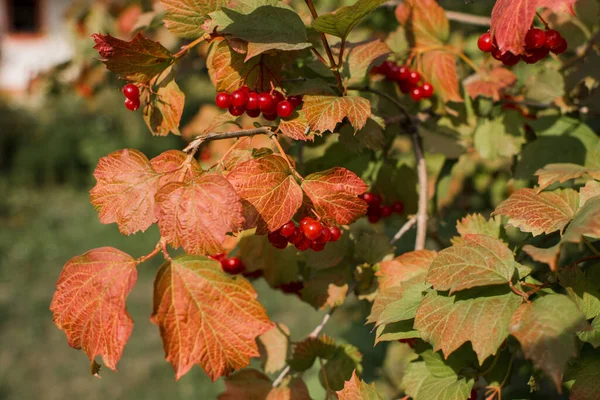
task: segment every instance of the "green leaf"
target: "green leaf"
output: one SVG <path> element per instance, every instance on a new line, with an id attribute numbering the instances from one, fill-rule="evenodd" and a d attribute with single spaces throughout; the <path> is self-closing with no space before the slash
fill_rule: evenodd
<path id="1" fill-rule="evenodd" d="M 335 391 L 339 391 L 344 387 L 344 383 L 351 378 L 354 370 L 358 370 L 358 373 L 362 373 L 362 355 L 355 346 L 349 344 L 345 344 L 338 347 L 332 358 L 328 360 L 323 369 L 326 376 L 329 388 Z M 319 374 L 319 379 L 322 385 L 325 389 L 327 386 L 323 379 L 323 374 Z"/>
<path id="2" fill-rule="evenodd" d="M 414 321 L 412 318 L 411 320 L 407 320 L 389 324 L 381 325 L 376 328 L 376 333 L 375 344 L 384 341 L 396 341 L 400 339 L 420 338 L 418 331 L 413 328 Z"/>
<path id="3" fill-rule="evenodd" d="M 150 100 L 144 108 L 143 112 L 144 120 L 149 129 L 153 135 L 162 136 L 166 136 L 170 133 L 181 135 L 179 128 L 184 107 L 185 101 L 185 95 L 180 89 L 175 80 L 167 76 L 166 78 L 153 86 L 153 92 L 150 96 Z"/>
<path id="4" fill-rule="evenodd" d="M 348 124 L 344 124 L 339 131 L 339 142 L 343 144 L 348 149 L 355 152 L 359 152 L 365 149 L 376 150 L 374 151 L 381 150 L 385 144 L 385 137 L 383 133 L 383 129 L 373 119 L 369 118 L 365 126 L 357 132 Z"/>
<path id="5" fill-rule="evenodd" d="M 389 239 L 384 233 L 364 232 L 358 237 L 355 248 L 355 257 L 360 260 L 370 264 L 374 264 L 382 260 L 387 255 L 393 252 L 393 246 L 389 243 Z"/>
<path id="6" fill-rule="evenodd" d="M 299 15 L 290 7 L 278 1 L 273 5 L 262 5 L 252 10 L 241 13 L 236 10 L 224 8 L 211 14 L 211 18 L 217 21 L 217 27 L 220 33 L 227 35 L 234 39 L 239 39 L 248 42 L 246 61 L 260 54 L 273 50 L 290 51 L 301 50 L 313 46 L 308 41 L 305 26 Z"/>
<path id="7" fill-rule="evenodd" d="M 514 113 L 508 113 L 492 120 L 485 120 L 479 124 L 475 132 L 474 141 L 474 146 L 483 158 L 492 161 L 501 158 L 506 158 L 511 157 L 519 153 L 522 145 L 525 141 L 523 134 L 522 122 L 521 117 Z"/>
<path id="8" fill-rule="evenodd" d="M 585 203 L 585 205 L 578 210 L 569 226 L 567 228 L 560 242 L 569 242 L 576 243 L 580 242 L 583 235 L 595 238 L 600 238 L 600 197 L 594 197 Z"/>
<path id="9" fill-rule="evenodd" d="M 535 172 L 538 177 L 538 184 L 537 193 L 543 190 L 547 187 L 556 182 L 561 183 L 565 182 L 569 180 L 576 179 L 589 173 L 593 177 L 600 178 L 600 171 L 592 169 L 592 170 L 580 165 L 568 163 L 556 163 L 554 164 L 549 164 Z"/>
<path id="10" fill-rule="evenodd" d="M 342 7 L 331 13 L 321 15 L 313 21 L 312 25 L 317 31 L 325 33 L 345 39 L 352 29 L 357 25 L 360 20 L 384 3 L 384 0 L 358 0 L 354 5 Z"/>
<path id="11" fill-rule="evenodd" d="M 323 335 L 318 338 L 308 337 L 295 345 L 293 353 L 288 363 L 293 370 L 301 372 L 311 368 L 317 358 L 328 360 L 332 359 L 336 353 L 338 349 L 333 338 Z"/>
<path id="12" fill-rule="evenodd" d="M 574 376 L 575 381 L 570 390 L 569 400 L 597 400 L 600 389 L 600 358 L 597 353 L 595 353 L 584 358 Z"/>
<path id="13" fill-rule="evenodd" d="M 515 262 L 512 251 L 500 240 L 484 235 L 466 235 L 464 243 L 440 251 L 432 263 L 427 276 L 427 281 L 433 284 L 434 288 L 439 291 L 451 290 L 449 293 L 478 286 L 506 284 L 510 281 L 515 271 Z"/>
<path id="14" fill-rule="evenodd" d="M 376 296 L 371 311 L 371 313 L 367 319 L 367 323 L 375 323 L 375 327 L 380 325 L 412 319 L 414 318 L 423 298 L 423 293 L 430 286 L 425 283 L 423 277 L 415 277 L 396 286 L 389 287 L 379 292 Z"/>
<path id="15" fill-rule="evenodd" d="M 470 298 L 462 294 L 449 297 L 439 295 L 435 292 L 428 293 L 416 313 L 414 326 L 424 340 L 431 343 L 436 351 L 441 349 L 446 358 L 469 340 L 481 366 L 488 356 L 496 354 L 499 347 L 508 335 L 508 326 L 512 315 L 519 306 L 522 299 L 511 291 L 503 288 L 486 288 L 474 293 L 469 293 Z"/>
<path id="16" fill-rule="evenodd" d="M 585 272 L 578 268 L 571 268 L 562 271 L 559 278 L 560 284 L 566 289 L 566 293 L 575 303 L 588 320 L 600 315 L 600 284 L 598 274 L 593 275 L 591 271 Z"/>
<path id="17" fill-rule="evenodd" d="M 600 347 L 600 317 L 596 316 L 591 322 L 591 330 L 584 330 L 577 332 L 577 334 L 580 340 L 591 344 L 595 348 Z"/>
<path id="18" fill-rule="evenodd" d="M 468 398 L 473 384 L 473 380 L 468 380 L 463 377 L 459 377 L 450 367 L 447 374 L 443 376 L 435 376 L 428 368 L 425 362 L 419 361 L 408 364 L 405 375 L 402 381 L 402 385 L 408 395 L 414 400 L 464 400 Z"/>
<path id="19" fill-rule="evenodd" d="M 453 237 L 450 241 L 454 244 L 459 244 L 464 243 L 464 237 L 469 234 L 477 234 L 489 236 L 500 240 L 501 226 L 501 222 L 500 218 L 490 218 L 489 220 L 485 218 L 480 214 L 470 214 L 460 220 L 461 221 L 457 221 L 456 228 L 461 237 Z"/>
<path id="20" fill-rule="evenodd" d="M 243 260 L 248 272 L 262 270 L 265 280 L 273 287 L 277 287 L 284 283 L 292 282 L 298 280 L 298 265 L 296 251 L 294 247 L 289 247 L 285 249 L 281 250 L 274 247 L 269 243 L 266 236 L 249 235 L 243 237 L 239 244 L 239 257 Z"/>
<path id="21" fill-rule="evenodd" d="M 323 309 L 326 307 L 335 307 L 343 304 L 346 298 L 349 286 L 352 279 L 352 272 L 345 264 L 339 267 L 316 271 L 309 276 L 304 282 L 304 286 L 301 292 L 301 296 L 302 300 L 313 306 L 316 309 Z"/>
<path id="22" fill-rule="evenodd" d="M 527 100 L 535 101 L 546 104 L 552 103 L 556 98 L 564 96 L 564 79 L 562 74 L 558 70 L 546 68 L 539 73 L 530 75 L 528 78 L 526 85 L 526 92 L 525 96 Z"/>
<path id="23" fill-rule="evenodd" d="M 164 18 L 165 25 L 171 32 L 180 37 L 191 39 L 195 39 L 201 37 L 204 33 L 203 25 L 209 13 L 219 9 L 229 3 L 229 0 L 160 0 L 160 2 L 167 11 Z"/>
<path id="24" fill-rule="evenodd" d="M 549 375 L 555 384 L 558 391 L 561 386 L 563 373 L 569 359 L 577 354 L 575 338 L 575 332 L 589 328 L 584 315 L 580 312 L 575 303 L 566 296 L 557 294 L 542 296 L 531 303 L 524 303 L 513 315 L 509 328 L 509 332 L 518 339 L 522 347 L 525 357 L 533 361 L 534 366 Z"/>

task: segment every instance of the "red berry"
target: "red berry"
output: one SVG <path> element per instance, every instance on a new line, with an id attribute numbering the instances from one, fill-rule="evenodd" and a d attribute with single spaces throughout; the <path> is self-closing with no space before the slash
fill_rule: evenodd
<path id="1" fill-rule="evenodd" d="M 264 113 L 263 114 L 263 118 L 268 121 L 273 121 L 277 119 L 277 114 L 275 113 L 270 114 Z"/>
<path id="2" fill-rule="evenodd" d="M 368 204 L 372 207 L 378 208 L 381 204 L 382 200 L 382 197 L 378 194 L 374 194 L 373 193 L 371 202 Z"/>
<path id="3" fill-rule="evenodd" d="M 306 216 L 300 220 L 299 226 L 301 230 L 303 226 L 310 222 L 315 221 L 313 218 Z"/>
<path id="4" fill-rule="evenodd" d="M 322 231 L 322 227 L 320 223 L 316 220 L 312 220 L 304 224 L 301 228 L 303 233 L 307 239 L 312 240 L 316 240 L 320 236 Z"/>
<path id="5" fill-rule="evenodd" d="M 392 213 L 392 208 L 389 206 L 382 206 L 380 209 L 380 214 L 382 218 L 384 218 L 389 217 Z"/>
<path id="6" fill-rule="evenodd" d="M 545 47 L 549 49 L 549 50 L 553 50 L 561 45 L 561 39 L 563 39 L 561 33 L 555 30 L 546 30 L 545 33 Z"/>
<path id="7" fill-rule="evenodd" d="M 229 94 L 224 92 L 221 92 L 216 95 L 215 102 L 218 107 L 224 109 L 228 109 L 231 104 L 231 98 Z"/>
<path id="8" fill-rule="evenodd" d="M 244 271 L 245 267 L 241 260 L 237 257 L 230 257 L 232 258 L 225 259 L 222 263 L 222 267 L 224 271 L 230 274 L 238 274 Z"/>
<path id="9" fill-rule="evenodd" d="M 492 51 L 491 54 L 493 58 L 499 61 L 501 61 L 503 54 L 503 53 L 500 49 L 496 49 Z"/>
<path id="10" fill-rule="evenodd" d="M 560 38 L 563 40 L 561 40 L 559 45 L 551 50 L 552 52 L 553 53 L 558 55 L 563 53 L 567 49 L 568 45 L 566 40 L 564 38 Z"/>
<path id="11" fill-rule="evenodd" d="M 329 229 L 331 233 L 330 242 L 334 242 L 338 240 L 341 236 L 341 231 L 339 227 L 335 226 L 330 226 Z"/>
<path id="12" fill-rule="evenodd" d="M 536 50 L 531 50 L 528 55 L 522 55 L 521 57 L 525 62 L 529 64 L 533 64 L 548 56 L 549 52 L 548 48 L 543 47 L 545 48 L 534 49 Z"/>
<path id="13" fill-rule="evenodd" d="M 417 88 L 413 88 L 410 93 L 410 97 L 415 101 L 420 101 L 423 97 L 423 95 L 421 87 L 415 87 Z"/>
<path id="14" fill-rule="evenodd" d="M 405 67 L 404 65 L 399 67 L 397 72 L 396 75 L 397 79 L 401 81 L 406 80 L 409 78 L 410 74 L 410 70 L 406 65 Z"/>
<path id="15" fill-rule="evenodd" d="M 247 272 L 243 272 L 243 276 L 247 278 L 248 279 L 253 280 L 258 278 L 262 276 L 263 275 L 263 271 L 259 269 L 256 270 Z"/>
<path id="16" fill-rule="evenodd" d="M 306 238 L 303 239 L 297 243 L 295 245 L 296 248 L 301 251 L 304 251 L 311 247 L 312 241 Z"/>
<path id="17" fill-rule="evenodd" d="M 473 390 L 475 389 L 471 390 L 469 399 L 467 400 L 477 400 L 477 390 Z"/>
<path id="18" fill-rule="evenodd" d="M 234 106 L 233 104 L 229 106 L 229 113 L 234 116 L 239 116 L 243 115 L 246 110 L 244 106 Z"/>
<path id="19" fill-rule="evenodd" d="M 537 49 L 543 47 L 546 41 L 546 37 L 544 33 L 541 29 L 535 28 L 530 28 L 525 37 L 525 47 L 529 50 Z"/>
<path id="20" fill-rule="evenodd" d="M 295 232 L 288 238 L 288 242 L 295 245 L 305 239 L 304 235 L 301 230 L 302 229 L 296 228 Z"/>
<path id="21" fill-rule="evenodd" d="M 251 92 L 251 91 L 250 87 L 247 86 L 243 86 L 239 89 L 246 93 L 247 96 L 249 96 Z"/>
<path id="22" fill-rule="evenodd" d="M 385 75 L 387 75 L 390 70 L 397 66 L 395 62 L 388 60 L 381 65 L 381 73 Z"/>
<path id="23" fill-rule="evenodd" d="M 260 116 L 261 112 L 260 110 L 253 110 L 247 109 L 246 112 L 247 115 L 252 118 L 256 118 Z"/>
<path id="24" fill-rule="evenodd" d="M 408 81 L 414 85 L 417 85 L 421 80 L 421 75 L 417 72 L 415 71 L 411 71 L 408 77 Z"/>
<path id="25" fill-rule="evenodd" d="M 379 222 L 380 218 L 381 220 L 381 215 L 378 213 L 369 213 L 368 215 L 367 213 L 368 221 L 373 224 Z"/>
<path id="26" fill-rule="evenodd" d="M 140 106 L 140 102 L 139 98 L 135 99 L 126 98 L 124 103 L 127 109 L 131 111 L 136 111 L 139 107 Z"/>
<path id="27" fill-rule="evenodd" d="M 284 283 L 279 286 L 279 288 L 283 293 L 290 294 L 297 294 L 299 295 L 304 286 L 302 281 L 294 281 L 292 282 Z"/>
<path id="28" fill-rule="evenodd" d="M 397 79 L 396 77 L 400 67 L 395 63 L 391 63 L 386 69 L 385 71 L 385 75 L 387 79 L 391 80 L 395 80 Z"/>
<path id="29" fill-rule="evenodd" d="M 367 192 L 359 196 L 368 204 L 370 204 L 372 202 L 374 194 L 369 192 Z"/>
<path id="30" fill-rule="evenodd" d="M 325 247 L 326 243 L 324 242 L 319 242 L 313 241 L 311 244 L 311 249 L 316 252 L 318 252 L 322 251 Z"/>
<path id="31" fill-rule="evenodd" d="M 323 225 L 322 229 L 321 234 L 316 240 L 316 242 L 323 243 L 329 242 L 331 238 L 331 232 L 328 227 L 324 227 Z"/>
<path id="32" fill-rule="evenodd" d="M 219 261 L 224 260 L 226 257 L 225 253 L 217 253 L 219 254 L 210 255 L 209 258 Z"/>
<path id="33" fill-rule="evenodd" d="M 491 37 L 491 35 L 488 31 L 487 33 L 482 34 L 479 38 L 477 42 L 478 48 L 483 52 L 487 52 L 485 53 L 491 52 L 495 50 L 495 47 Z"/>
<path id="34" fill-rule="evenodd" d="M 283 236 L 287 238 L 288 238 L 293 235 L 296 231 L 296 227 L 293 221 L 290 221 L 286 223 L 279 229 L 279 233 Z"/>
<path id="35" fill-rule="evenodd" d="M 421 87 L 422 97 L 425 98 L 431 98 L 434 92 L 434 88 L 430 83 L 426 82 Z"/>
<path id="36" fill-rule="evenodd" d="M 299 107 L 302 103 L 303 99 L 303 96 L 301 95 L 297 95 L 293 96 L 289 96 L 287 99 L 292 105 L 295 108 Z"/>
<path id="37" fill-rule="evenodd" d="M 410 91 L 416 86 L 408 80 L 402 80 L 404 81 L 400 81 L 398 85 L 402 93 L 406 94 L 411 92 Z"/>
<path id="38" fill-rule="evenodd" d="M 290 101 L 284 100 L 277 104 L 277 114 L 282 118 L 287 118 L 291 116 L 294 111 L 294 107 L 291 103 Z"/>
<path id="39" fill-rule="evenodd" d="M 276 232 L 270 232 L 267 236 L 269 243 L 271 243 L 275 248 L 282 249 L 286 248 L 288 244 L 287 238 L 281 235 L 279 232 L 275 231 Z"/>
<path id="40" fill-rule="evenodd" d="M 395 201 L 392 205 L 392 211 L 399 214 L 403 213 L 404 209 L 404 205 L 403 203 L 399 201 Z"/>
<path id="41" fill-rule="evenodd" d="M 284 100 L 285 100 L 285 98 L 282 93 L 276 90 L 274 90 L 271 95 L 273 99 L 274 104 L 277 104 Z"/>
<path id="42" fill-rule="evenodd" d="M 122 91 L 126 98 L 133 100 L 139 99 L 139 93 L 140 95 L 139 89 L 136 85 L 129 83 L 130 84 L 126 84 L 123 88 Z"/>
<path id="43" fill-rule="evenodd" d="M 265 92 L 258 94 L 258 99 L 260 108 L 263 112 L 266 110 L 270 110 L 274 105 L 273 99 L 269 93 Z"/>
<path id="44" fill-rule="evenodd" d="M 517 64 L 519 62 L 520 58 L 519 56 L 515 55 L 511 52 L 506 52 L 503 56 L 502 54 L 502 58 L 500 61 L 506 66 L 513 66 Z"/>
<path id="45" fill-rule="evenodd" d="M 249 110 L 260 110 L 260 106 L 258 96 L 259 95 L 255 92 L 250 92 L 248 95 L 248 99 L 246 104 L 246 108 Z"/>
<path id="46" fill-rule="evenodd" d="M 233 106 L 240 107 L 245 107 L 248 101 L 248 95 L 244 90 L 240 89 L 236 90 L 231 93 L 231 103 Z"/>

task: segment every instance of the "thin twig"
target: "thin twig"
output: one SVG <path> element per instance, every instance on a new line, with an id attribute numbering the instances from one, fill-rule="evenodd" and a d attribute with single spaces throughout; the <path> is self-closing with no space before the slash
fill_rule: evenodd
<path id="1" fill-rule="evenodd" d="M 597 250 L 588 239 L 584 236 L 582 237 L 583 241 L 588 248 L 596 255 L 600 255 L 600 251 Z"/>
<path id="2" fill-rule="evenodd" d="M 489 27 L 491 20 L 489 17 L 481 16 L 474 15 L 460 12 L 452 11 L 445 11 L 446 17 L 450 20 L 454 21 L 472 25 L 483 26 Z"/>
<path id="3" fill-rule="evenodd" d="M 325 385 L 326 393 L 326 400 L 330 399 L 331 390 L 326 373 L 324 367 L 323 361 L 322 361 L 321 357 L 318 357 L 320 366 L 320 370 L 323 377 L 323 381 Z"/>
<path id="4" fill-rule="evenodd" d="M 138 265 L 152 258 L 160 252 L 162 247 L 162 236 L 161 238 L 157 243 L 154 249 L 148 254 L 141 257 L 136 260 L 136 265 Z"/>
<path id="5" fill-rule="evenodd" d="M 187 145 L 182 151 L 190 153 L 195 153 L 201 144 L 209 141 L 226 139 L 253 136 L 261 134 L 269 135 L 269 136 L 273 135 L 272 127 L 266 126 L 262 127 L 244 130 L 233 131 L 227 132 L 213 132 L 205 134 L 198 136 Z"/>
<path id="6" fill-rule="evenodd" d="M 182 46 L 180 51 L 173 56 L 176 60 L 186 55 L 190 50 L 191 49 L 201 42 L 205 40 L 205 38 L 204 37 L 200 37 L 185 46 Z"/>
<path id="7" fill-rule="evenodd" d="M 390 244 L 392 244 L 399 240 L 417 221 L 417 216 L 412 216 L 398 231 L 390 241 Z"/>
<path id="8" fill-rule="evenodd" d="M 572 262 L 567 268 L 571 269 L 575 267 L 579 264 L 584 262 L 587 261 L 598 259 L 600 259 L 600 255 L 599 254 L 595 254 L 595 255 L 586 256 L 578 259 Z"/>

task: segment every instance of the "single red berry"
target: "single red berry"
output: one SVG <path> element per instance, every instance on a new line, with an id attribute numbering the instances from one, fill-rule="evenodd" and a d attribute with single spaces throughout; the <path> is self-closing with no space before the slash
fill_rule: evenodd
<path id="1" fill-rule="evenodd" d="M 295 232 L 288 238 L 288 242 L 295 245 L 305 239 L 304 235 L 301 230 L 302 229 L 296 228 Z"/>
<path id="2" fill-rule="evenodd" d="M 392 210 L 395 214 L 396 213 L 400 214 L 404 212 L 404 205 L 403 203 L 399 201 L 395 201 L 392 205 Z"/>
<path id="3" fill-rule="evenodd" d="M 328 227 L 323 226 L 322 228 L 321 235 L 314 241 L 321 243 L 325 243 L 330 241 L 331 237 L 331 232 Z"/>
<path id="4" fill-rule="evenodd" d="M 381 215 L 378 213 L 369 213 L 368 215 L 367 213 L 368 221 L 373 224 L 379 222 L 381 218 Z"/>
<path id="5" fill-rule="evenodd" d="M 245 107 L 247 103 L 248 99 L 248 96 L 244 90 L 240 89 L 236 90 L 231 93 L 231 103 L 233 106 L 240 107 Z"/>
<path id="6" fill-rule="evenodd" d="M 287 238 L 288 238 L 293 235 L 296 231 L 296 226 L 293 221 L 290 221 L 286 223 L 280 228 L 279 229 L 279 233 L 283 236 Z"/>
<path id="7" fill-rule="evenodd" d="M 416 72 L 417 71 L 413 71 L 409 73 L 408 81 L 414 85 L 416 85 L 421 81 L 421 77 L 420 73 Z"/>
<path id="8" fill-rule="evenodd" d="M 549 53 L 549 51 L 547 48 L 543 47 L 544 48 L 541 48 L 529 51 L 529 54 L 523 55 L 522 54 L 521 59 L 525 62 L 529 64 L 533 64 L 547 57 Z"/>
<path id="9" fill-rule="evenodd" d="M 288 244 L 287 238 L 283 236 L 277 231 L 273 232 L 270 232 L 267 236 L 269 243 L 275 247 L 275 248 L 282 249 L 286 248 Z"/>
<path id="10" fill-rule="evenodd" d="M 370 192 L 367 192 L 358 197 L 363 199 L 367 204 L 370 204 L 372 202 L 374 194 Z"/>
<path id="11" fill-rule="evenodd" d="M 301 228 L 303 233 L 307 239 L 311 240 L 315 240 L 321 235 L 322 229 L 321 223 L 315 220 L 311 220 L 304 224 Z"/>
<path id="12" fill-rule="evenodd" d="M 395 63 L 392 63 L 387 67 L 385 71 L 385 75 L 388 80 L 394 80 L 398 79 L 396 77 L 398 73 L 400 67 Z"/>
<path id="13" fill-rule="evenodd" d="M 380 214 L 382 218 L 384 218 L 389 217 L 392 213 L 392 208 L 389 206 L 382 206 L 380 209 Z"/>
<path id="14" fill-rule="evenodd" d="M 330 226 L 329 229 L 331 233 L 330 242 L 336 242 L 341 236 L 341 231 L 339 227 L 335 226 Z"/>
<path id="15" fill-rule="evenodd" d="M 552 52 L 553 53 L 557 55 L 561 54 L 566 51 L 568 46 L 567 41 L 563 38 L 561 38 L 560 44 L 551 50 Z"/>
<path id="16" fill-rule="evenodd" d="M 294 108 L 298 108 L 302 103 L 303 99 L 303 96 L 301 95 L 293 95 L 295 96 L 290 96 L 286 99 L 293 105 Z"/>
<path id="17" fill-rule="evenodd" d="M 225 259 L 226 257 L 225 253 L 220 253 L 212 255 L 211 255 L 208 257 L 217 261 L 220 261 Z"/>
<path id="18" fill-rule="evenodd" d="M 425 98 L 431 98 L 434 92 L 434 88 L 430 83 L 426 82 L 421 86 L 422 97 Z"/>
<path id="19" fill-rule="evenodd" d="M 372 207 L 378 208 L 381 205 L 382 201 L 382 197 L 378 194 L 374 194 L 373 193 L 371 202 L 368 204 Z"/>
<path id="20" fill-rule="evenodd" d="M 229 94 L 225 92 L 221 92 L 216 95 L 215 102 L 218 107 L 222 109 L 228 109 L 231 104 L 231 98 Z"/>
<path id="21" fill-rule="evenodd" d="M 261 112 L 260 110 L 253 110 L 247 109 L 246 112 L 247 115 L 252 118 L 256 118 L 260 116 Z"/>
<path id="22" fill-rule="evenodd" d="M 233 104 L 229 106 L 229 113 L 234 116 L 239 116 L 243 115 L 246 110 L 244 106 L 234 106 Z"/>
<path id="23" fill-rule="evenodd" d="M 131 99 L 133 100 L 138 99 L 140 94 L 139 89 L 136 85 L 129 83 L 130 84 L 126 84 L 123 88 L 122 91 L 126 98 Z"/>
<path id="24" fill-rule="evenodd" d="M 530 64 L 534 64 L 539 60 L 532 54 L 522 54 L 520 57 L 525 63 Z"/>
<path id="25" fill-rule="evenodd" d="M 402 93 L 406 94 L 411 92 L 410 91 L 416 86 L 408 80 L 402 80 L 404 81 L 400 81 L 398 85 Z"/>
<path id="26" fill-rule="evenodd" d="M 285 100 L 285 98 L 282 93 L 276 90 L 274 90 L 271 94 L 272 98 L 274 103 L 277 104 L 284 100 Z"/>
<path id="27" fill-rule="evenodd" d="M 270 110 L 274 105 L 273 99 L 270 94 L 266 92 L 263 92 L 258 95 L 258 99 L 260 108 L 263 112 L 266 110 Z"/>
<path id="28" fill-rule="evenodd" d="M 243 272 L 243 276 L 250 280 L 253 280 L 259 278 L 263 275 L 263 271 L 259 269 L 252 271 L 245 271 Z"/>
<path id="29" fill-rule="evenodd" d="M 404 65 L 399 67 L 397 72 L 396 75 L 397 80 L 401 81 L 406 80 L 409 78 L 411 70 L 406 66 Z"/>
<path id="30" fill-rule="evenodd" d="M 268 121 L 272 121 L 276 120 L 278 116 L 277 115 L 276 113 L 263 113 L 263 118 Z"/>
<path id="31" fill-rule="evenodd" d="M 246 104 L 246 108 L 249 110 L 260 110 L 260 106 L 258 96 L 259 95 L 255 92 L 250 92 L 248 95 L 248 99 Z"/>
<path id="32" fill-rule="evenodd" d="M 312 243 L 312 241 L 306 238 L 303 239 L 297 243 L 295 245 L 296 248 L 301 251 L 304 251 L 310 248 Z"/>
<path id="33" fill-rule="evenodd" d="M 139 98 L 135 99 L 126 98 L 124 103 L 127 109 L 131 111 L 136 111 L 139 107 L 140 106 L 140 102 Z"/>
<path id="34" fill-rule="evenodd" d="M 541 29 L 535 28 L 530 28 L 525 37 L 525 46 L 527 50 L 531 50 L 540 48 L 544 46 L 546 41 L 546 37 L 544 33 Z"/>
<path id="35" fill-rule="evenodd" d="M 423 98 L 422 88 L 420 87 L 415 87 L 417 88 L 413 88 L 410 93 L 410 96 L 413 100 L 418 102 L 419 101 Z"/>
<path id="36" fill-rule="evenodd" d="M 241 260 L 237 257 L 232 257 L 227 259 L 222 262 L 222 267 L 224 271 L 230 274 L 238 274 L 244 271 L 245 267 Z"/>
<path id="37" fill-rule="evenodd" d="M 395 62 L 388 60 L 381 65 L 381 73 L 387 76 L 388 75 L 388 71 L 392 69 L 398 65 Z"/>
<path id="38" fill-rule="evenodd" d="M 520 58 L 519 56 L 507 51 L 502 57 L 500 61 L 506 66 L 513 66 L 517 64 L 519 62 Z"/>
<path id="39" fill-rule="evenodd" d="M 277 114 L 282 118 L 287 118 L 291 116 L 294 111 L 294 107 L 291 103 L 290 101 L 285 100 L 281 101 L 277 104 Z"/>
<path id="40" fill-rule="evenodd" d="M 504 53 L 499 49 L 496 49 L 491 52 L 492 57 L 497 60 L 500 61 L 502 60 L 502 57 Z"/>
<path id="41" fill-rule="evenodd" d="M 250 96 L 248 95 L 252 92 L 250 88 L 250 87 L 247 86 L 243 86 L 239 89 L 246 93 L 247 96 Z"/>
<path id="42" fill-rule="evenodd" d="M 550 29 L 545 31 L 545 47 L 549 49 L 550 50 L 552 50 L 558 47 L 561 43 L 561 39 L 563 39 L 562 35 L 558 31 Z"/>
<path id="43" fill-rule="evenodd" d="M 326 243 L 325 242 L 321 242 L 313 241 L 311 244 L 311 248 L 313 251 L 318 252 L 322 251 L 325 247 Z"/>
<path id="44" fill-rule="evenodd" d="M 480 36 L 477 42 L 478 48 L 483 52 L 487 53 L 491 52 L 495 50 L 495 47 L 491 37 L 491 35 L 488 31 Z"/>

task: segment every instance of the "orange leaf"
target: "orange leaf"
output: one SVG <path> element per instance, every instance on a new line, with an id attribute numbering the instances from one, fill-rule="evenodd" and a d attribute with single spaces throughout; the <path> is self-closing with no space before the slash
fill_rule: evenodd
<path id="1" fill-rule="evenodd" d="M 245 217 L 244 229 L 250 229 L 256 226 L 258 234 L 263 234 L 277 230 L 284 224 L 290 221 L 302 204 L 302 191 L 286 161 L 282 156 L 272 154 L 264 157 L 247 161 L 237 165 L 228 175 L 227 179 L 231 183 L 242 200 L 244 219 Z"/>
<path id="2" fill-rule="evenodd" d="M 434 251 L 426 250 L 418 250 L 403 254 L 389 261 L 381 261 L 379 270 L 375 273 L 378 277 L 379 289 L 383 290 L 387 288 L 400 285 L 401 283 L 419 275 L 426 274 L 432 262 L 438 254 Z"/>
<path id="3" fill-rule="evenodd" d="M 396 14 L 399 20 L 404 20 L 409 34 L 416 47 L 427 47 L 438 46 L 442 44 L 448 39 L 449 33 L 449 23 L 444 10 L 435 0 L 410 0 L 406 2 L 408 8 L 397 10 Z"/>
<path id="4" fill-rule="evenodd" d="M 150 100 L 144 108 L 143 116 L 147 126 L 153 135 L 162 136 L 166 136 L 170 133 L 181 135 L 179 127 L 185 103 L 185 95 L 180 89 L 176 82 L 171 78 L 167 77 L 155 85 L 153 89 L 156 92 L 151 94 Z"/>
<path id="5" fill-rule="evenodd" d="M 470 97 L 475 98 L 479 96 L 488 97 L 496 101 L 499 101 L 503 93 L 504 89 L 513 85 L 517 79 L 516 75 L 508 69 L 503 67 L 494 67 L 488 74 L 485 80 L 479 75 L 475 75 L 465 84 L 465 88 Z"/>
<path id="6" fill-rule="evenodd" d="M 159 188 L 171 182 L 186 182 L 192 179 L 193 177 L 202 173 L 202 169 L 194 158 L 183 152 L 178 150 L 168 150 L 155 157 L 150 160 L 150 164 L 155 171 L 161 175 L 159 179 Z"/>
<path id="7" fill-rule="evenodd" d="M 298 116 L 292 119 L 281 119 L 279 124 L 279 128 L 283 134 L 289 137 L 294 140 L 311 141 L 315 140 L 313 135 L 309 136 L 310 130 L 305 114 L 302 109 L 297 111 Z"/>
<path id="8" fill-rule="evenodd" d="M 240 229 L 244 220 L 242 214 L 242 207 L 239 197 L 229 182 L 222 175 L 215 173 L 206 173 L 198 176 L 185 183 L 170 183 L 161 188 L 155 196 L 156 200 L 155 213 L 158 218 L 158 225 L 162 236 L 174 247 L 183 247 L 187 254 L 215 254 L 223 251 L 222 245 L 228 232 L 235 232 Z"/>
<path id="9" fill-rule="evenodd" d="M 136 261 L 131 256 L 117 249 L 108 246 L 91 250 L 84 254 L 70 259 L 65 265 L 60 275 L 50 308 L 53 313 L 54 322 L 59 329 L 65 331 L 70 346 L 77 349 L 82 349 L 93 363 L 96 356 L 101 356 L 105 365 L 114 371 L 133 328 L 133 321 L 126 309 L 126 298 L 137 280 Z"/>
<path id="10" fill-rule="evenodd" d="M 345 382 L 342 390 L 336 392 L 338 396 L 339 400 L 381 400 L 382 398 L 377 392 L 374 384 L 368 385 L 363 381 L 359 379 L 356 373 L 355 369 L 350 380 Z"/>
<path id="11" fill-rule="evenodd" d="M 159 326 L 167 359 L 176 371 L 176 380 L 186 374 L 195 363 L 199 364 L 213 381 L 222 376 L 249 365 L 250 359 L 259 355 L 255 339 L 273 326 L 264 309 L 256 299 L 257 295 L 252 286 L 246 279 L 224 273 L 219 262 L 204 257 L 182 256 L 164 264 L 157 273 L 154 285 L 154 300 L 152 322 Z"/>
<path id="12" fill-rule="evenodd" d="M 317 132 L 334 131 L 337 124 L 341 122 L 344 118 L 348 118 L 350 123 L 356 131 L 364 127 L 371 112 L 370 103 L 368 99 L 356 96 L 345 96 L 341 97 L 333 95 L 307 95 L 303 97 L 304 102 L 303 109 L 311 129 Z"/>
<path id="13" fill-rule="evenodd" d="M 92 204 L 99 213 L 100 221 L 105 224 L 116 222 L 121 233 L 128 235 L 140 231 L 144 231 L 156 221 L 153 211 L 154 203 L 154 196 L 159 187 L 160 175 L 154 171 L 145 155 L 137 150 L 133 149 L 124 149 L 112 153 L 100 159 L 94 173 L 97 183 L 90 192 L 90 199 Z"/>
<path id="14" fill-rule="evenodd" d="M 422 62 L 423 73 L 425 77 L 434 87 L 438 95 L 446 102 L 452 101 L 457 102 L 463 102 L 459 89 L 458 78 L 456 67 L 456 55 L 448 51 L 442 50 L 434 50 L 423 53 Z"/>
<path id="15" fill-rule="evenodd" d="M 365 202 L 357 196 L 367 191 L 368 187 L 356 174 L 344 168 L 339 167 L 335 167 L 328 170 L 311 174 L 306 177 L 301 186 L 307 197 L 306 201 L 309 207 L 313 208 L 322 219 L 327 222 L 334 222 L 341 225 L 349 224 L 353 222 L 358 218 L 366 213 L 367 206 Z"/>

